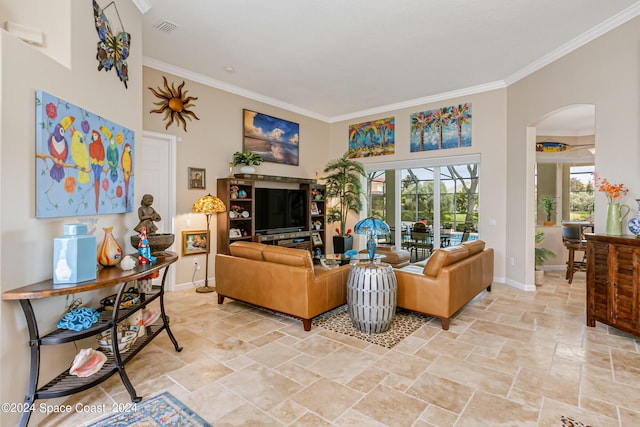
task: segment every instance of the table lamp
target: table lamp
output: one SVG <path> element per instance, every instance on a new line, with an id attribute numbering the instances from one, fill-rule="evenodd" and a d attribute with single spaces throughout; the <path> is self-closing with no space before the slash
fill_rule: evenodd
<path id="1" fill-rule="evenodd" d="M 207 223 L 207 231 L 210 231 L 210 221 L 211 217 L 214 213 L 218 213 L 226 211 L 226 207 L 223 201 L 216 197 L 209 194 L 200 198 L 193 204 L 192 211 L 196 213 L 203 213 L 206 215 Z M 208 286 L 208 260 L 210 249 L 211 239 L 209 239 L 206 253 L 205 270 L 205 277 L 204 286 L 197 287 L 195 292 L 204 293 L 212 292 L 216 289 Z"/>
<path id="2" fill-rule="evenodd" d="M 368 236 L 367 245 L 367 250 L 371 264 L 372 262 L 373 264 L 377 247 L 377 235 L 388 235 L 390 232 L 390 228 L 385 222 L 378 218 L 374 217 L 368 217 L 355 224 L 354 231 L 357 234 L 363 234 Z"/>

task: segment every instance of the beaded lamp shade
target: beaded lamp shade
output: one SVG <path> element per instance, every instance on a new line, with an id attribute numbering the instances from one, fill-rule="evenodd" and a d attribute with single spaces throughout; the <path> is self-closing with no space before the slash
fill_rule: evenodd
<path id="1" fill-rule="evenodd" d="M 203 213 L 206 215 L 210 215 L 212 214 L 226 211 L 226 206 L 222 200 L 209 194 L 200 198 L 193 204 L 192 211 L 198 213 Z"/>

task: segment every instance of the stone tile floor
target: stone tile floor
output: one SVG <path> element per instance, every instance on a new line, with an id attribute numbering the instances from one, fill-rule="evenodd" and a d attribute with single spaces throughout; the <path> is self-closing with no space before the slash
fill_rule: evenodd
<path id="1" fill-rule="evenodd" d="M 484 292 L 453 318 L 449 332 L 441 329 L 439 320 L 432 320 L 391 350 L 316 327 L 305 333 L 300 322 L 229 301 L 219 307 L 215 294 L 198 294 L 190 289 L 168 294 L 166 300 L 173 331 L 184 351 L 176 354 L 166 334 L 162 334 L 126 367 L 137 392 L 145 397 L 167 390 L 214 426 L 531 426 L 562 426 L 561 416 L 593 426 L 640 426 L 640 339 L 598 323 L 594 329 L 585 326 L 585 273 L 578 273 L 571 286 L 565 281 L 563 272 L 547 272 L 544 284 L 534 292 L 524 292 L 496 283 L 491 293 Z M 130 401 L 117 374 L 97 387 L 69 398 L 68 403 L 94 404 Z M 51 416 L 38 424 L 44 426 L 80 426 L 102 415 L 70 413 Z"/>

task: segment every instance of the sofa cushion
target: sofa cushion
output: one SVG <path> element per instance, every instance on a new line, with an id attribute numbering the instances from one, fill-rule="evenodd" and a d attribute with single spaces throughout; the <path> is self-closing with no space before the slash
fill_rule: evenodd
<path id="1" fill-rule="evenodd" d="M 410 252 L 402 249 L 398 249 L 394 246 L 382 245 L 378 245 L 376 254 L 380 255 L 384 255 L 385 258 L 381 260 L 386 263 L 390 264 L 395 267 L 407 265 L 409 263 L 411 256 Z M 365 254 L 368 252 L 365 248 L 359 251 L 361 254 Z"/>
<path id="2" fill-rule="evenodd" d="M 463 246 L 453 246 L 436 250 L 431 256 L 424 269 L 424 274 L 432 277 L 436 277 L 441 268 L 445 267 L 468 257 L 469 255 L 469 250 Z"/>
<path id="3" fill-rule="evenodd" d="M 313 264 L 309 251 L 302 249 L 289 248 L 271 245 L 266 245 L 262 253 L 264 260 L 268 262 L 272 262 L 286 265 L 306 267 L 313 269 Z"/>
<path id="4" fill-rule="evenodd" d="M 476 240 L 472 241 L 467 241 L 462 243 L 461 245 L 465 247 L 469 250 L 469 256 L 470 256 L 483 251 L 485 247 L 485 242 L 481 240 Z"/>
<path id="5" fill-rule="evenodd" d="M 261 243 L 253 242 L 249 242 L 239 241 L 232 243 L 229 247 L 229 251 L 230 255 L 238 257 L 262 261 L 264 260 L 262 253 L 263 249 L 268 246 Z"/>

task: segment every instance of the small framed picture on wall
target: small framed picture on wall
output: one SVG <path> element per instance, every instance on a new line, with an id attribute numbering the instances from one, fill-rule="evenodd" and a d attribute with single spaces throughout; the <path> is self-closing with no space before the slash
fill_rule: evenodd
<path id="1" fill-rule="evenodd" d="M 188 189 L 206 189 L 205 169 L 201 168 L 196 168 L 188 167 Z"/>
<path id="2" fill-rule="evenodd" d="M 210 253 L 209 238 L 209 232 L 206 230 L 188 230 L 186 231 L 182 231 L 182 255 L 184 256 L 193 255 L 201 253 Z"/>

